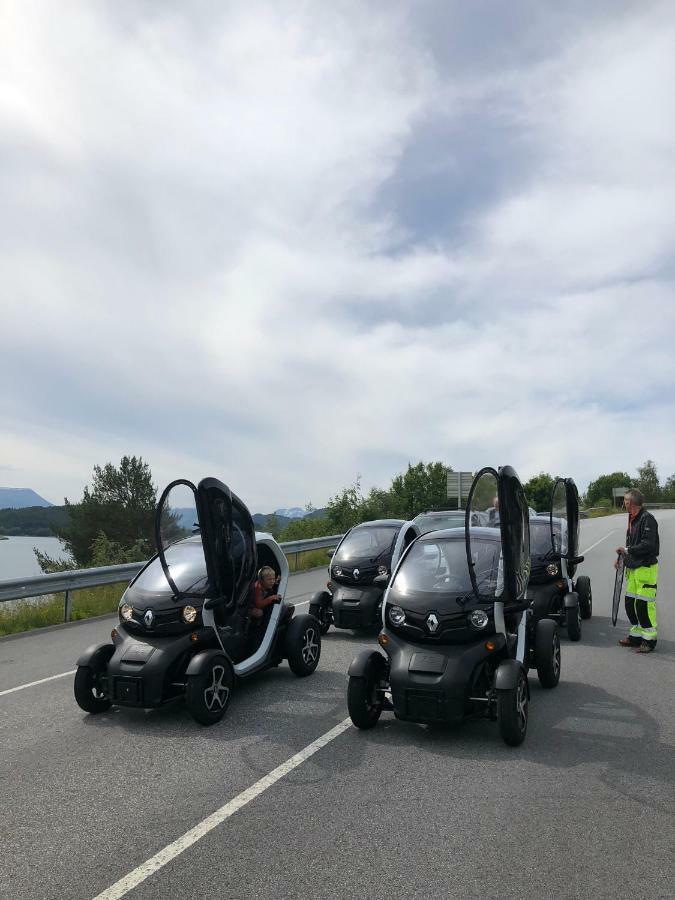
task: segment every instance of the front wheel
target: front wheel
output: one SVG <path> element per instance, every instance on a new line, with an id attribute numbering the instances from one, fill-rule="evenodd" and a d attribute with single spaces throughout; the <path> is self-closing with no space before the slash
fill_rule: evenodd
<path id="1" fill-rule="evenodd" d="M 581 638 L 581 616 L 579 603 L 575 606 L 566 608 L 566 627 L 569 640 L 573 642 L 578 642 Z"/>
<path id="2" fill-rule="evenodd" d="M 196 674 L 188 676 L 186 690 L 186 705 L 193 719 L 202 725 L 208 726 L 216 723 L 222 719 L 228 707 L 234 684 L 234 675 L 230 662 L 223 656 L 218 655 L 211 658 L 203 670 Z"/>
<path id="3" fill-rule="evenodd" d="M 321 635 L 325 635 L 329 630 L 331 623 L 329 616 L 328 610 L 325 605 L 318 603 L 310 603 L 309 608 L 309 614 L 315 618 L 318 622 Z"/>
<path id="4" fill-rule="evenodd" d="M 317 667 L 320 658 L 321 648 L 321 636 L 320 627 L 315 617 L 303 616 L 290 622 L 286 632 L 285 640 L 286 654 L 291 671 L 298 677 L 305 677 L 311 675 Z"/>
<path id="5" fill-rule="evenodd" d="M 497 716 L 499 731 L 505 743 L 511 746 L 517 746 L 522 743 L 526 735 L 528 719 L 528 709 L 529 705 L 527 679 L 524 672 L 520 670 L 518 676 L 517 683 L 514 688 L 497 691 Z"/>
<path id="6" fill-rule="evenodd" d="M 559 682 L 561 670 L 561 653 L 559 631 L 557 624 L 551 620 L 541 620 L 537 625 L 535 634 L 534 661 L 540 683 L 546 689 L 554 688 Z"/>
<path id="7" fill-rule="evenodd" d="M 576 589 L 579 599 L 579 606 L 582 619 L 587 620 L 592 617 L 592 591 L 590 578 L 587 576 L 580 576 L 577 580 L 576 585 Z"/>
<path id="8" fill-rule="evenodd" d="M 74 683 L 74 696 L 80 708 L 89 713 L 94 714 L 105 712 L 113 705 L 107 694 L 101 690 L 98 684 L 97 674 L 93 667 L 81 665 L 77 667 Z"/>
<path id="9" fill-rule="evenodd" d="M 371 674 L 365 677 L 350 676 L 348 684 L 348 711 L 354 725 L 360 729 L 366 729 L 373 728 L 379 720 L 383 706 L 382 696 L 377 689 L 377 679 Z"/>

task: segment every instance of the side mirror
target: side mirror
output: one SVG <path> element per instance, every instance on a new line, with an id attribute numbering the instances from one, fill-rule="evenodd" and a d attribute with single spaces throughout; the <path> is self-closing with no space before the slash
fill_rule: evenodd
<path id="1" fill-rule="evenodd" d="M 573 557 L 568 560 L 569 564 L 575 565 L 580 563 L 584 561 L 585 557 L 583 556 L 576 556 L 578 557 Z"/>
<path id="2" fill-rule="evenodd" d="M 331 559 L 334 553 L 334 549 L 328 549 L 325 551 L 328 558 Z"/>

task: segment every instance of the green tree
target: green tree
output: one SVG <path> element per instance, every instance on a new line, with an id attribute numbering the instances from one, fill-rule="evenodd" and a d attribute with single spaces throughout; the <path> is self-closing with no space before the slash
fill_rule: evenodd
<path id="1" fill-rule="evenodd" d="M 629 487 L 633 486 L 633 480 L 626 472 L 615 472 L 610 474 L 600 476 L 589 484 L 586 494 L 586 501 L 589 507 L 598 506 L 600 500 L 607 499 L 612 503 L 613 496 L 611 489 L 621 487 Z"/>
<path id="2" fill-rule="evenodd" d="M 548 473 L 541 472 L 529 480 L 523 487 L 528 504 L 533 507 L 536 511 L 541 512 L 550 510 L 553 487 L 556 479 Z"/>
<path id="3" fill-rule="evenodd" d="M 393 514 L 407 519 L 412 518 L 420 512 L 426 509 L 447 507 L 448 503 L 447 490 L 447 476 L 450 469 L 441 462 L 426 463 L 420 462 L 413 466 L 409 463 L 406 473 L 394 477 L 389 492 L 392 499 L 391 509 Z"/>
<path id="4" fill-rule="evenodd" d="M 424 509 L 447 507 L 447 473 L 452 470 L 440 462 L 427 463 L 419 462 L 414 465 L 409 463 L 406 472 L 395 476 L 388 490 L 374 487 L 364 498 L 359 475 L 353 485 L 345 488 L 329 500 L 327 508 L 327 518 L 332 531 L 339 532 L 346 530 L 361 522 L 381 518 L 412 518 Z"/>
<path id="5" fill-rule="evenodd" d="M 646 501 L 658 502 L 661 497 L 661 492 L 656 465 L 653 460 L 648 460 L 637 470 L 638 474 L 634 484 L 643 494 Z"/>
<path id="6" fill-rule="evenodd" d="M 361 476 L 357 475 L 355 482 L 334 496 L 329 499 L 327 506 L 327 518 L 335 533 L 345 532 L 359 522 L 364 520 L 361 516 L 364 499 L 361 489 Z"/>
<path id="7" fill-rule="evenodd" d="M 666 481 L 662 491 L 662 498 L 664 502 L 675 502 L 675 473 L 672 473 Z"/>
<path id="8" fill-rule="evenodd" d="M 149 557 L 154 545 L 154 524 L 156 492 L 149 467 L 141 458 L 124 456 L 118 468 L 110 463 L 94 467 L 91 488 L 85 487 L 82 501 L 75 503 L 64 500 L 70 516 L 69 526 L 54 528 L 55 533 L 64 543 L 73 560 L 72 568 L 83 568 L 95 565 L 94 558 L 108 560 L 108 564 L 131 561 L 129 555 L 139 560 Z M 42 553 L 36 556 L 43 571 L 57 571 L 62 567 L 54 560 Z M 108 543 L 102 543 L 101 534 Z"/>

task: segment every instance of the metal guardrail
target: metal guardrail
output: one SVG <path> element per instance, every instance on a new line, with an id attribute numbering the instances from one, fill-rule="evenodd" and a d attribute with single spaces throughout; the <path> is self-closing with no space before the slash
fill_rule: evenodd
<path id="1" fill-rule="evenodd" d="M 146 561 L 127 564 L 68 571 L 16 579 L 0 580 L 0 603 L 4 602 L 64 592 L 64 621 L 70 621 L 72 610 L 72 592 L 80 589 L 124 582 L 128 582 L 146 565 Z M 297 564 L 299 554 L 316 550 L 333 548 L 343 536 L 341 534 L 316 538 L 281 543 L 280 547 L 287 556 L 293 555 Z"/>

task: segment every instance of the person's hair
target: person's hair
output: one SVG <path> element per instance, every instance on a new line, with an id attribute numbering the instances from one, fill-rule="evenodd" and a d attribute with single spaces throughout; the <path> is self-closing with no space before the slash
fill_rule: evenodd
<path id="1" fill-rule="evenodd" d="M 276 574 L 273 568 L 269 566 L 264 566 L 259 569 L 258 576 L 261 580 L 265 576 L 269 574 L 276 576 Z"/>
<path id="2" fill-rule="evenodd" d="M 625 492 L 624 497 L 628 497 L 631 503 L 639 507 L 642 507 L 644 502 L 644 495 L 638 488 L 632 488 Z"/>

